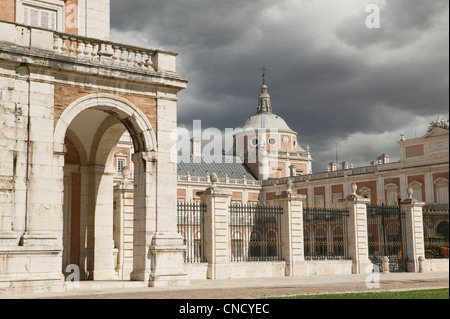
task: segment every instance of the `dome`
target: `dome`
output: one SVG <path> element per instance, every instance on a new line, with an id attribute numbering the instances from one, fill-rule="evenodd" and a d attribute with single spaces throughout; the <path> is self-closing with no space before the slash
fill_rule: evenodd
<path id="1" fill-rule="evenodd" d="M 287 131 L 291 133 L 295 133 L 280 116 L 277 115 L 272 112 L 272 108 L 270 96 L 268 92 L 268 88 L 264 78 L 261 88 L 261 92 L 258 98 L 258 106 L 257 113 L 249 118 L 243 125 L 243 130 L 250 129 L 256 130 L 261 129 L 276 129 L 282 131 Z"/>
<path id="2" fill-rule="evenodd" d="M 273 113 L 257 113 L 249 118 L 244 124 L 242 128 L 244 131 L 248 129 L 258 130 L 259 129 L 276 129 L 282 131 L 287 131 L 295 133 L 287 124 L 281 117 Z"/>

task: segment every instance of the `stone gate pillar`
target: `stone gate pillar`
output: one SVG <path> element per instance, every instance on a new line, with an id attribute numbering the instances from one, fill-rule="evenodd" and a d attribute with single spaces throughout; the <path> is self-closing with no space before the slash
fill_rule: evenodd
<path id="1" fill-rule="evenodd" d="M 218 188 L 213 185 L 213 187 L 207 189 L 199 194 L 207 207 L 207 211 L 204 218 L 204 237 L 205 248 L 204 250 L 205 258 L 208 263 L 207 279 L 217 279 L 218 275 L 217 269 L 222 264 L 224 265 L 229 262 L 229 248 L 228 243 L 230 242 L 229 233 L 229 208 L 231 193 Z"/>
<path id="2" fill-rule="evenodd" d="M 370 202 L 370 199 L 357 195 L 356 192 L 357 187 L 355 183 L 352 183 L 352 190 L 354 192 L 345 199 L 339 201 L 348 207 L 349 213 L 349 217 L 347 222 L 347 226 L 349 246 L 348 248 L 350 256 L 352 260 L 352 274 L 371 274 L 373 269 L 372 264 L 369 258 L 368 239 L 367 210 L 367 206 Z"/>
<path id="3" fill-rule="evenodd" d="M 402 201 L 401 206 L 402 210 L 405 214 L 406 248 L 405 257 L 407 257 L 407 272 L 419 272 L 419 257 L 425 257 L 424 237 L 423 220 L 423 207 L 426 203 L 415 200 L 412 196 L 413 192 L 410 187 L 408 190 L 408 199 Z"/>
<path id="4" fill-rule="evenodd" d="M 293 193 L 290 189 L 287 191 L 283 191 L 282 194 L 274 197 L 275 201 L 278 201 L 283 209 L 283 213 L 281 219 L 281 239 L 283 244 L 282 247 L 282 256 L 286 263 L 285 274 L 287 276 L 294 276 L 302 273 L 300 270 L 296 271 L 298 267 L 303 267 L 304 263 L 304 249 L 303 216 L 303 203 L 306 199 L 306 195 L 300 195 Z"/>

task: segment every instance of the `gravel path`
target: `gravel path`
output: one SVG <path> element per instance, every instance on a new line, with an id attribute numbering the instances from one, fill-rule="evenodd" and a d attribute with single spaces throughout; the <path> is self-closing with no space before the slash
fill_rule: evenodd
<path id="1" fill-rule="evenodd" d="M 378 277 L 371 277 L 369 281 L 367 275 L 320 276 L 244 279 L 222 280 L 205 280 L 191 281 L 191 285 L 183 287 L 161 288 L 101 288 L 90 290 L 81 290 L 70 292 L 33 295 L 0 296 L 1 299 L 9 298 L 18 299 L 22 298 L 35 299 L 41 298 L 50 299 L 252 299 L 281 296 L 289 296 L 309 294 L 338 293 L 371 291 L 369 292 L 400 290 L 439 288 L 449 287 L 449 273 L 430 273 L 426 274 L 408 273 L 393 273 L 391 274 L 378 274 Z M 373 287 L 374 283 L 379 287 Z"/>

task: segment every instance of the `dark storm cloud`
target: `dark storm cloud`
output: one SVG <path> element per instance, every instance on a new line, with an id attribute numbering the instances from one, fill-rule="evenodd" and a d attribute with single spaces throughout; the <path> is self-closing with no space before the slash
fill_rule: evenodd
<path id="1" fill-rule="evenodd" d="M 403 130 L 409 139 L 418 130 L 424 133 L 427 124 L 439 114 L 448 118 L 448 0 L 399 0 L 373 1 L 353 0 L 331 1 L 290 0 L 274 1 L 164 0 L 112 0 L 112 40 L 178 52 L 178 72 L 191 78 L 188 89 L 180 93 L 178 121 L 181 126 L 191 127 L 193 119 L 201 119 L 203 128 L 214 127 L 221 129 L 240 126 L 256 109 L 263 65 L 268 67 L 268 81 L 274 112 L 282 116 L 291 128 L 299 132 L 301 146 L 310 145 L 315 160 L 313 168 L 315 172 L 325 170 L 327 163 L 335 159 L 335 148 L 337 144 L 345 159 L 358 165 L 367 164 L 381 153 L 390 152 L 398 153 L 396 141 Z M 381 3 L 381 29 L 365 28 L 366 6 L 371 3 Z"/>
<path id="2" fill-rule="evenodd" d="M 337 28 L 336 33 L 340 38 L 350 44 L 358 47 L 380 45 L 386 48 L 400 47 L 418 39 L 424 35 L 422 31 L 432 28 L 440 17 L 445 16 L 448 11 L 448 1 L 433 0 L 429 1 L 417 0 L 390 0 L 380 5 L 381 17 L 381 27 L 369 33 L 360 26 L 365 22 L 367 12 L 362 12 L 349 18 Z"/>
<path id="3" fill-rule="evenodd" d="M 148 32 L 156 39 L 166 45 L 176 47 L 186 47 L 202 49 L 212 49 L 225 46 L 244 35 L 249 26 L 256 22 L 260 13 L 265 9 L 267 4 L 273 3 L 273 1 L 265 0 L 215 0 L 211 1 L 205 0 L 136 0 L 126 1 L 112 0 L 112 22 L 114 28 L 125 30 L 136 30 Z"/>

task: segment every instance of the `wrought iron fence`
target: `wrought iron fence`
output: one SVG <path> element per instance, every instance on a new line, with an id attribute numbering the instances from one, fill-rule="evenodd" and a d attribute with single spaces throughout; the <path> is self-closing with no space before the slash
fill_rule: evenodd
<path id="1" fill-rule="evenodd" d="M 391 272 L 398 271 L 406 271 L 407 258 L 406 256 L 406 229 L 405 214 L 401 209 L 400 205 L 390 205 L 383 204 L 379 205 L 367 205 L 367 215 L 368 235 L 369 259 L 381 269 L 382 267 L 382 260 L 384 256 L 389 257 L 389 268 Z"/>
<path id="2" fill-rule="evenodd" d="M 448 209 L 446 210 L 424 210 L 423 213 L 424 234 L 425 256 L 427 259 L 438 258 L 449 258 L 449 213 Z"/>
<path id="3" fill-rule="evenodd" d="M 257 204 L 242 205 L 234 204 L 230 206 L 229 222 L 230 242 L 230 262 L 258 261 L 276 261 L 281 260 L 281 216 L 284 210 L 280 207 Z"/>
<path id="4" fill-rule="evenodd" d="M 338 208 L 334 208 L 304 207 L 303 211 L 304 233 L 304 248 L 306 260 L 339 260 L 350 259 L 348 251 L 348 239 L 347 222 L 349 214 L 349 210 Z"/>
<path id="5" fill-rule="evenodd" d="M 177 230 L 182 236 L 184 241 L 184 245 L 186 245 L 185 258 L 185 263 L 200 263 L 204 261 L 204 214 L 206 211 L 206 205 L 199 203 L 191 203 L 177 202 Z"/>

